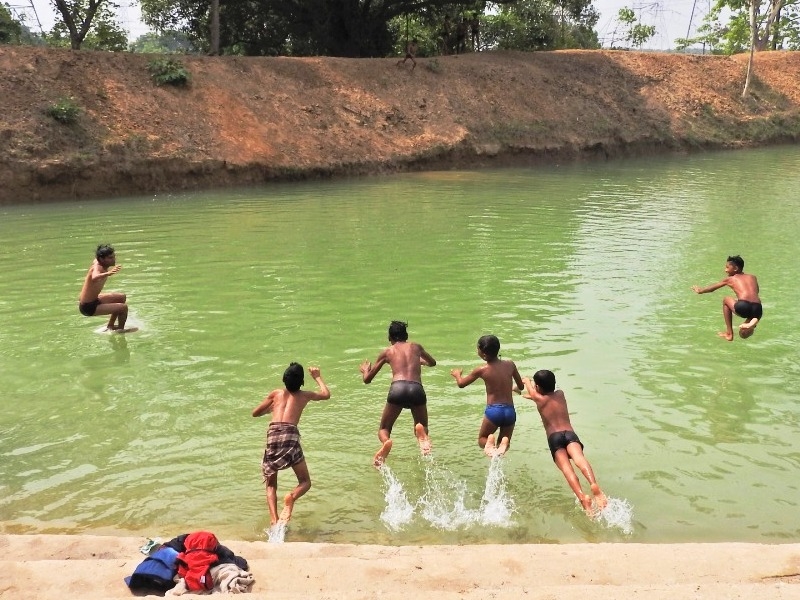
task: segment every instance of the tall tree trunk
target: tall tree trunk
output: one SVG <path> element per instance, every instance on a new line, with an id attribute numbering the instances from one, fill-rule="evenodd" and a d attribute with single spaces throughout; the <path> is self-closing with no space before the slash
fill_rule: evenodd
<path id="1" fill-rule="evenodd" d="M 83 20 L 79 24 L 75 21 L 81 16 L 77 12 L 73 13 L 65 0 L 54 0 L 56 6 L 69 32 L 71 49 L 75 50 L 79 50 L 91 26 L 93 20 L 100 6 L 106 0 L 89 0 Z"/>
<path id="2" fill-rule="evenodd" d="M 211 32 L 210 54 L 215 56 L 220 54 L 220 21 L 219 0 L 211 0 L 211 19 L 210 28 Z"/>
<path id="3" fill-rule="evenodd" d="M 757 8 L 756 4 L 761 0 L 750 0 L 750 26 L 751 30 L 750 43 L 750 54 L 748 62 L 746 80 L 742 96 L 745 97 L 748 95 L 754 63 L 754 57 L 757 33 L 756 28 L 756 12 Z"/>

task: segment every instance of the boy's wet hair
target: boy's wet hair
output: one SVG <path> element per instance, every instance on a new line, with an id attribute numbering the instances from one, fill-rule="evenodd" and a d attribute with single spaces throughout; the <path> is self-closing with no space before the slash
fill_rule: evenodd
<path id="1" fill-rule="evenodd" d="M 391 322 L 388 331 L 388 336 L 390 341 L 407 341 L 408 337 L 407 328 L 407 323 L 405 322 L 395 320 Z"/>
<path id="2" fill-rule="evenodd" d="M 540 389 L 545 394 L 553 392 L 555 390 L 556 382 L 555 376 L 553 372 L 548 370 L 538 370 L 533 376 L 533 381 Z"/>
<path id="3" fill-rule="evenodd" d="M 298 363 L 292 362 L 283 374 L 283 382 L 287 390 L 291 392 L 297 392 L 304 383 L 304 371 L 302 366 Z"/>
<path id="4" fill-rule="evenodd" d="M 477 346 L 480 351 L 491 358 L 497 358 L 500 350 L 500 341 L 495 335 L 484 335 L 477 341 Z"/>
<path id="5" fill-rule="evenodd" d="M 744 268 L 744 261 L 742 257 L 738 255 L 733 256 L 728 256 L 727 262 L 733 264 L 737 267 L 740 272 L 743 272 Z"/>
<path id="6" fill-rule="evenodd" d="M 96 258 L 99 259 L 105 258 L 115 254 L 115 251 L 113 247 L 107 244 L 102 244 L 97 247 L 96 254 Z"/>

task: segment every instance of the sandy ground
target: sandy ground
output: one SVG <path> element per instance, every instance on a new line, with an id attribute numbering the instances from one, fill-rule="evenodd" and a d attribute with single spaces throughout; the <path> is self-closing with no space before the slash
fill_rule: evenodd
<path id="1" fill-rule="evenodd" d="M 256 583 L 249 597 L 275 600 L 301 598 L 326 599 L 390 599 L 429 598 L 433 600 L 502 598 L 571 599 L 599 599 L 646 598 L 650 600 L 685 598 L 769 600 L 800 597 L 800 544 L 580 544 L 554 545 L 416 546 L 403 547 L 300 543 L 241 542 L 221 539 L 233 552 L 247 559 Z M 132 597 L 123 580 L 144 557 L 139 551 L 144 538 L 83 535 L 0 535 L 2 562 L 0 597 L 7 599 L 119 599 Z"/>

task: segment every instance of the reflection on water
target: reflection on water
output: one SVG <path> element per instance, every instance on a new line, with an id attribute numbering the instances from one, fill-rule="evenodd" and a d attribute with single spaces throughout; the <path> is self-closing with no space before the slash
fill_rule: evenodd
<path id="1" fill-rule="evenodd" d="M 8 398 L 0 419 L 0 519 L 5 531 L 115 531 L 167 538 L 196 527 L 246 539 L 400 544 L 607 541 L 781 541 L 797 538 L 795 482 L 785 475 L 800 466 L 800 454 L 790 444 L 799 425 L 793 383 L 800 375 L 793 261 L 798 229 L 800 150 L 783 149 L 525 170 L 435 173 L 319 184 L 281 185 L 235 192 L 2 208 L 0 228 L 0 380 Z M 487 461 L 476 442 L 485 396 L 479 385 L 459 394 L 448 371 L 476 365 L 475 341 L 486 332 L 499 336 L 503 352 L 526 376 L 541 368 L 553 369 L 610 506 L 598 520 L 587 519 L 551 458 L 534 404 L 517 399 L 518 419 L 511 451 L 500 461 Z M 313 487 L 298 503 L 287 529 L 270 533 L 259 464 L 268 420 L 250 418 L 250 411 L 279 380 L 289 361 L 320 365 L 333 399 L 308 406 L 300 425 Z M 409 415 L 401 415 L 393 433 L 394 447 L 384 470 L 371 467 L 389 375 L 364 387 L 357 366 L 384 347 L 390 320 L 408 320 L 411 338 L 423 343 L 439 363 L 424 372 L 435 460 L 420 459 Z M 728 344 L 718 339 L 723 291 L 698 297 L 689 288 L 721 279 L 725 256 L 740 253 L 762 284 L 766 317 L 753 338 Z M 124 336 L 95 333 L 103 322 L 77 314 L 77 293 L 96 244 L 113 242 L 123 269 L 106 287 L 126 291 L 138 332 Z M 295 483 L 291 470 L 279 475 L 279 494 Z"/>

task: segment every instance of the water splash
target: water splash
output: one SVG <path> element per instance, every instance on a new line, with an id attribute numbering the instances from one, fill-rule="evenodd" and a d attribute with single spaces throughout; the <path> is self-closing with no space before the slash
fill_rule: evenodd
<path id="1" fill-rule="evenodd" d="M 430 458 L 425 462 L 425 492 L 418 502 L 422 510 L 422 516 L 434 527 L 445 530 L 455 530 L 461 527 L 477 522 L 479 513 L 475 510 L 468 509 L 466 505 L 467 487 L 466 482 L 459 480 L 447 469 L 439 466 Z"/>
<path id="2" fill-rule="evenodd" d="M 633 532 L 633 507 L 627 500 L 608 497 L 608 503 L 606 507 L 596 515 L 596 520 L 607 528 L 612 529 L 616 528 L 620 530 L 625 534 L 630 536 Z"/>
<path id="3" fill-rule="evenodd" d="M 284 543 L 287 527 L 287 523 L 283 522 L 278 522 L 265 531 L 267 535 L 269 543 Z"/>
<path id="4" fill-rule="evenodd" d="M 388 465 L 384 463 L 380 469 L 386 489 L 385 496 L 386 507 L 380 516 L 380 518 L 391 531 L 399 531 L 402 527 L 410 522 L 413 516 L 414 508 L 408 500 L 402 484 L 397 478 Z"/>
<path id="5" fill-rule="evenodd" d="M 511 517 L 515 509 L 514 501 L 508 494 L 505 475 L 503 471 L 503 457 L 494 455 L 491 459 L 484 492 L 481 503 L 480 514 L 480 522 L 485 525 L 508 527 L 512 524 Z"/>

